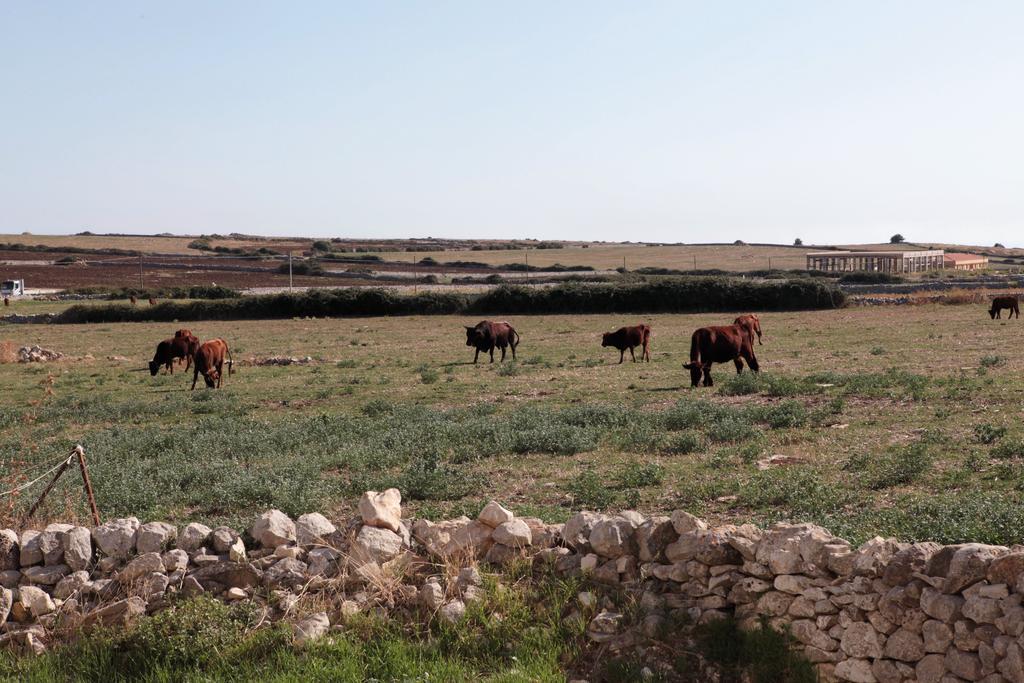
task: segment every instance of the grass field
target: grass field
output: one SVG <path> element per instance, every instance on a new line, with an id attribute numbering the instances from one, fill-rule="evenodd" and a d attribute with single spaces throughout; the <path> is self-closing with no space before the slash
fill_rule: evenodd
<path id="1" fill-rule="evenodd" d="M 655 332 L 651 364 L 617 364 L 617 352 L 600 348 L 600 333 L 635 320 L 612 316 L 549 316 L 512 319 L 523 338 L 517 363 L 472 365 L 461 326 L 476 321 L 447 317 L 204 323 L 191 326 L 199 336 L 228 338 L 239 366 L 221 391 L 189 390 L 190 374 L 150 376 L 144 367 L 156 342 L 172 333 L 174 325 L 2 326 L 0 340 L 55 348 L 71 358 L 54 364 L 0 364 L 0 458 L 6 483 L 21 483 L 80 441 L 88 451 L 102 514 L 246 523 L 260 510 L 275 506 L 295 514 L 311 510 L 348 512 L 362 489 L 396 485 L 403 489 L 412 514 L 435 516 L 474 511 L 492 497 L 521 511 L 560 521 L 573 509 L 638 507 L 647 511 L 685 508 L 718 521 L 815 520 L 858 539 L 878 533 L 911 538 L 1013 542 L 1024 539 L 1024 471 L 1020 323 L 990 320 L 978 306 L 915 306 L 763 315 L 762 378 L 735 377 L 731 366 L 717 366 L 715 388 L 691 390 L 682 367 L 694 327 L 730 321 L 728 315 L 666 315 L 647 318 Z M 51 516 L 83 515 L 79 489 L 70 477 L 47 508 Z M 314 363 L 287 367 L 245 365 L 244 360 L 272 355 L 312 356 Z M 759 469 L 758 460 L 783 455 L 792 463 Z M 30 503 L 27 493 L 13 511 Z"/>

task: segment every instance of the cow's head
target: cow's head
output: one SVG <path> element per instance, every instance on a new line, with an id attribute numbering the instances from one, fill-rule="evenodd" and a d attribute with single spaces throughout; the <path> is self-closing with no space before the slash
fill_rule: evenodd
<path id="1" fill-rule="evenodd" d="M 690 371 L 691 381 L 691 386 L 696 388 L 699 384 L 703 373 L 703 364 L 699 361 L 694 361 L 689 363 L 686 363 L 682 366 Z"/>
<path id="2" fill-rule="evenodd" d="M 988 312 L 990 313 L 990 317 L 991 319 L 995 319 L 996 314 L 997 310 L 995 305 L 993 304 L 991 308 Z"/>
<path id="3" fill-rule="evenodd" d="M 467 337 L 466 346 L 474 346 L 479 337 L 479 332 L 476 327 L 465 326 Z"/>
<path id="4" fill-rule="evenodd" d="M 603 333 L 602 342 L 602 347 L 606 347 L 610 345 L 609 338 L 610 337 L 612 333 Z"/>
<path id="5" fill-rule="evenodd" d="M 152 376 L 156 376 L 158 372 L 161 364 L 154 360 L 149 362 L 149 369 Z"/>
<path id="6" fill-rule="evenodd" d="M 210 369 L 208 372 L 203 374 L 204 381 L 208 388 L 215 388 L 217 379 L 220 377 L 216 369 Z"/>

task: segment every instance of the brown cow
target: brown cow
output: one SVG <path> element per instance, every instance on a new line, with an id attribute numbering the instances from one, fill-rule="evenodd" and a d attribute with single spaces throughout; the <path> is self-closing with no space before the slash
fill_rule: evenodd
<path id="1" fill-rule="evenodd" d="M 467 336 L 466 345 L 475 347 L 476 351 L 473 363 L 477 363 L 480 351 L 490 352 L 490 362 L 494 363 L 494 347 L 501 348 L 501 361 L 505 360 L 507 347 L 511 348 L 513 359 L 516 360 L 516 348 L 519 342 L 519 335 L 508 322 L 481 321 L 475 327 L 465 326 Z"/>
<path id="2" fill-rule="evenodd" d="M 194 348 L 187 339 L 175 337 L 161 341 L 158 345 L 153 360 L 149 362 L 149 367 L 152 377 L 158 373 L 161 366 L 165 366 L 172 375 L 174 371 L 174 360 L 180 358 L 187 358 L 194 352 Z"/>
<path id="3" fill-rule="evenodd" d="M 1015 313 L 1018 320 L 1020 316 L 1018 297 L 1014 295 L 993 298 L 991 307 L 989 311 L 991 319 L 1001 318 L 1001 309 L 1009 309 L 1008 318 L 1012 318 Z"/>
<path id="4" fill-rule="evenodd" d="M 603 333 L 602 347 L 612 346 L 621 352 L 619 364 L 623 363 L 625 350 L 629 349 L 633 363 L 637 362 L 634 353 L 634 348 L 638 346 L 642 347 L 641 359 L 650 362 L 649 345 L 651 334 L 651 327 L 645 324 L 623 327 L 613 332 Z"/>
<path id="5" fill-rule="evenodd" d="M 751 335 L 757 334 L 758 344 L 762 345 L 761 339 L 762 335 L 759 318 L 756 314 L 746 314 L 738 317 L 734 320 L 734 325 L 746 327 Z"/>
<path id="6" fill-rule="evenodd" d="M 6 307 L 10 306 L 10 301 L 8 297 L 4 297 L 3 302 L 4 306 Z"/>
<path id="7" fill-rule="evenodd" d="M 133 295 L 129 298 L 131 306 L 135 306 L 137 303 L 137 298 Z"/>
<path id="8" fill-rule="evenodd" d="M 220 388 L 222 384 L 223 372 L 223 366 L 227 356 L 228 373 L 232 374 L 233 361 L 227 343 L 222 339 L 218 338 L 206 342 L 200 345 L 194 356 L 194 376 L 191 390 L 194 390 L 199 375 L 202 374 L 208 388 Z"/>
<path id="9" fill-rule="evenodd" d="M 185 358 L 183 359 L 179 359 L 179 361 L 184 360 L 186 372 L 190 368 L 193 357 L 200 344 L 199 339 L 188 329 L 184 328 L 176 331 L 174 337 L 176 339 L 185 339 L 189 346 L 189 351 Z"/>
<path id="10" fill-rule="evenodd" d="M 152 297 L 150 297 L 148 301 L 148 302 L 150 305 L 154 305 L 156 304 L 156 300 Z"/>
<path id="11" fill-rule="evenodd" d="M 697 386 L 703 376 L 703 386 L 714 386 L 710 372 L 713 363 L 735 362 L 737 373 L 742 373 L 743 365 L 741 358 L 746 360 L 749 367 L 755 373 L 759 371 L 759 365 L 753 350 L 753 337 L 748 328 L 741 325 L 706 327 L 694 331 L 691 341 L 690 362 L 682 366 L 690 371 L 692 388 Z"/>

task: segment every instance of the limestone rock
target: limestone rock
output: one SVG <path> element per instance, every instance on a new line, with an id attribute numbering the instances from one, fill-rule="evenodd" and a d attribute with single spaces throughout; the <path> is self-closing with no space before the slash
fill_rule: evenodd
<path id="1" fill-rule="evenodd" d="M 922 636 L 902 628 L 894 632 L 887 638 L 884 649 L 884 656 L 888 658 L 908 662 L 917 662 L 926 655 Z"/>
<path id="2" fill-rule="evenodd" d="M 254 523 L 250 532 L 251 537 L 264 548 L 274 548 L 295 541 L 296 537 L 295 523 L 284 513 L 275 509 L 261 514 Z"/>
<path id="3" fill-rule="evenodd" d="M 478 515 L 477 519 L 492 528 L 496 528 L 501 525 L 514 519 L 514 514 L 495 501 L 490 501 L 484 507 Z"/>
<path id="4" fill-rule="evenodd" d="M 708 525 L 704 521 L 685 511 L 681 510 L 676 510 L 671 515 L 671 523 L 676 533 L 680 535 L 690 533 L 708 530 Z"/>
<path id="5" fill-rule="evenodd" d="M 164 571 L 164 565 L 162 557 L 156 552 L 149 552 L 138 556 L 130 561 L 121 571 L 118 576 L 119 581 L 124 582 L 130 582 L 151 573 Z"/>
<path id="6" fill-rule="evenodd" d="M 590 551 L 589 539 L 594 525 L 605 516 L 587 511 L 582 511 L 570 518 L 565 524 L 562 532 L 564 542 L 571 548 L 579 553 L 584 553 Z"/>
<path id="7" fill-rule="evenodd" d="M 64 600 L 73 597 L 89 584 L 89 574 L 85 571 L 77 571 L 59 580 L 54 590 L 54 597 Z"/>
<path id="8" fill-rule="evenodd" d="M 363 525 L 352 544 L 351 555 L 356 564 L 364 564 L 368 562 L 374 562 L 381 564 L 398 556 L 403 551 L 403 538 L 396 533 L 385 528 L 380 528 L 368 525 Z"/>
<path id="9" fill-rule="evenodd" d="M 332 576 L 337 573 L 338 565 L 341 555 L 334 548 L 321 547 L 310 550 L 307 556 L 308 571 L 310 575 L 317 576 Z"/>
<path id="10" fill-rule="evenodd" d="M 62 539 L 65 563 L 74 571 L 87 569 L 91 563 L 93 553 L 91 531 L 86 527 L 79 526 L 71 529 L 64 534 Z"/>
<path id="11" fill-rule="evenodd" d="M 194 553 L 205 545 L 212 531 L 208 526 L 198 523 L 190 523 L 182 531 L 177 540 L 177 548 L 189 553 Z"/>
<path id="12" fill-rule="evenodd" d="M 45 591 L 35 586 L 28 585 L 19 587 L 19 600 L 21 604 L 32 616 L 37 618 L 54 611 L 56 607 L 50 596 Z"/>
<path id="13" fill-rule="evenodd" d="M 634 530 L 633 525 L 628 521 L 620 517 L 609 517 L 598 521 L 593 525 L 589 539 L 589 543 L 594 552 L 601 556 L 608 558 L 616 558 L 624 555 L 631 554 L 635 551 Z"/>
<path id="14" fill-rule="evenodd" d="M 326 635 L 330 627 L 330 621 L 325 611 L 306 617 L 294 625 L 294 641 L 297 646 L 302 647 L 321 638 Z"/>
<path id="15" fill-rule="evenodd" d="M 324 544 L 326 538 L 337 531 L 336 527 L 322 514 L 315 512 L 301 515 L 296 521 L 296 541 L 298 545 Z"/>
<path id="16" fill-rule="evenodd" d="M 440 584 L 435 581 L 427 581 L 421 588 L 419 592 L 419 600 L 422 605 L 430 610 L 438 610 L 444 603 L 444 592 Z"/>
<path id="17" fill-rule="evenodd" d="M 459 622 L 465 616 L 466 606 L 461 600 L 452 600 L 441 607 L 438 612 L 440 618 L 447 622 L 454 624 Z"/>
<path id="18" fill-rule="evenodd" d="M 208 541 L 214 552 L 220 554 L 227 553 L 229 549 L 239 537 L 238 533 L 229 527 L 223 526 L 217 526 L 211 533 Z"/>
<path id="19" fill-rule="evenodd" d="M 849 656 L 855 658 L 878 658 L 882 656 L 882 647 L 879 641 L 878 635 L 872 626 L 866 622 L 856 622 L 850 624 L 843 633 L 840 642 L 840 648 Z"/>
<path id="20" fill-rule="evenodd" d="M 183 571 L 187 569 L 189 561 L 188 553 L 179 548 L 165 552 L 162 557 L 165 572 L 172 573 L 178 571 Z"/>
<path id="21" fill-rule="evenodd" d="M 899 586 L 906 585 L 911 579 L 914 573 L 924 573 L 931 558 L 941 547 L 935 543 L 928 542 L 912 544 L 897 552 L 889 561 L 883 572 L 882 579 L 888 586 Z"/>
<path id="22" fill-rule="evenodd" d="M 1018 579 L 1024 572 L 1024 551 L 1014 551 L 993 559 L 986 574 L 986 577 L 990 584 L 1005 584 L 1009 586 L 1013 586 L 1017 583 Z"/>
<path id="23" fill-rule="evenodd" d="M 973 543 L 963 545 L 952 555 L 942 592 L 949 594 L 957 593 L 974 583 L 984 579 L 993 560 L 1009 551 L 1004 547 Z"/>
<path id="24" fill-rule="evenodd" d="M 19 558 L 20 567 L 24 567 L 42 563 L 43 561 L 43 554 L 40 548 L 40 541 L 39 537 L 41 532 L 33 530 L 26 530 L 22 532 L 19 545 L 20 549 Z"/>
<path id="25" fill-rule="evenodd" d="M 978 681 L 982 676 L 982 665 L 978 655 L 951 647 L 947 652 L 945 658 L 945 664 L 947 669 L 956 676 L 969 681 Z"/>
<path id="26" fill-rule="evenodd" d="M 392 487 L 382 492 L 370 491 L 364 492 L 358 504 L 358 508 L 365 525 L 387 529 L 393 532 L 398 532 L 401 522 L 401 495 L 398 489 Z"/>
<path id="27" fill-rule="evenodd" d="M 251 588 L 259 584 L 262 578 L 262 573 L 250 564 L 219 561 L 196 570 L 186 577 L 186 583 L 190 577 L 203 587 L 213 582 L 226 586 L 247 589 Z M 295 560 L 282 560 L 281 562 L 291 561 Z"/>
<path id="28" fill-rule="evenodd" d="M 247 561 L 247 555 L 244 543 L 242 537 L 236 537 L 232 543 L 227 549 L 227 552 L 229 561 L 237 563 L 243 563 Z"/>
<path id="29" fill-rule="evenodd" d="M 140 616 L 145 614 L 146 602 L 140 597 L 134 596 L 127 599 L 122 600 L 103 606 L 86 616 L 82 623 L 87 625 L 94 624 L 101 624 L 107 626 L 118 624 L 125 624 Z"/>
<path id="30" fill-rule="evenodd" d="M 16 532 L 10 529 L 2 529 L 0 532 L 0 571 L 16 570 L 20 568 L 19 560 L 20 550 L 19 538 Z"/>
<path id="31" fill-rule="evenodd" d="M 72 525 L 66 524 L 55 523 L 47 526 L 44 531 L 40 534 L 39 538 L 40 550 L 43 552 L 44 564 L 49 565 L 54 565 L 63 564 L 63 534 L 74 527 Z"/>
<path id="32" fill-rule="evenodd" d="M 641 562 L 658 562 L 664 559 L 664 552 L 666 547 L 677 539 L 678 535 L 669 517 L 651 517 L 637 527 L 635 534 L 638 550 L 638 557 Z"/>
<path id="33" fill-rule="evenodd" d="M 137 518 L 131 517 L 112 520 L 94 528 L 92 532 L 93 541 L 104 555 L 118 559 L 127 559 L 135 549 L 136 537 L 140 524 Z"/>
<path id="34" fill-rule="evenodd" d="M 177 527 L 171 524 L 157 521 L 159 522 L 149 522 L 140 526 L 136 539 L 136 551 L 141 554 L 153 552 L 160 553 L 167 549 L 177 536 Z"/>
<path id="35" fill-rule="evenodd" d="M 493 540 L 497 543 L 514 548 L 522 548 L 531 545 L 532 541 L 532 533 L 530 528 L 524 521 L 517 519 L 504 522 L 496 527 L 492 535 Z"/>
<path id="36" fill-rule="evenodd" d="M 55 585 L 65 576 L 72 572 L 67 565 L 49 565 L 28 567 L 22 571 L 23 578 L 32 584 L 51 585 Z"/>
<path id="37" fill-rule="evenodd" d="M 871 662 L 865 659 L 852 658 L 840 661 L 836 666 L 834 672 L 837 679 L 854 683 L 877 683 L 877 680 L 872 672 Z"/>
<path id="38" fill-rule="evenodd" d="M 0 587 L 0 624 L 5 623 L 11 611 L 13 604 L 13 592 L 9 589 L 5 587 Z"/>

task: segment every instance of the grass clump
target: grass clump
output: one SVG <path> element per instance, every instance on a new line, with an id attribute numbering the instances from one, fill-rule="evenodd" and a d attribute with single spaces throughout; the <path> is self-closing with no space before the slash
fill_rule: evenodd
<path id="1" fill-rule="evenodd" d="M 1006 426 L 999 426 L 983 423 L 984 424 L 975 425 L 973 431 L 975 441 L 982 444 L 991 445 L 1003 437 L 1007 432 Z"/>

